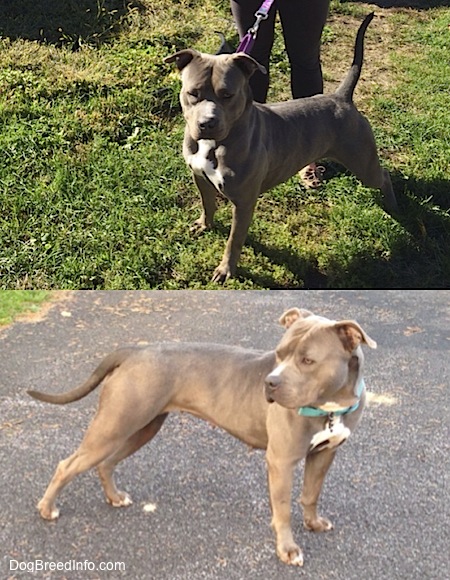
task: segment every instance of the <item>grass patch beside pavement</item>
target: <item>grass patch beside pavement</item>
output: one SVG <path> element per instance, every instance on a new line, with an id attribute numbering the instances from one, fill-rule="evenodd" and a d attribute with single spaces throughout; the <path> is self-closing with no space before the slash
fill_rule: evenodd
<path id="1" fill-rule="evenodd" d="M 230 226 L 231 211 L 228 203 L 220 202 L 216 230 L 194 240 L 189 234 L 189 224 L 200 215 L 200 199 L 181 155 L 184 124 L 178 108 L 179 76 L 162 58 L 186 46 L 213 53 L 219 44 L 213 30 L 222 30 L 235 42 L 228 2 L 143 0 L 133 3 L 127 11 L 117 11 L 118 2 L 95 2 L 97 13 L 65 13 L 58 33 L 57 24 L 63 13 L 37 19 L 2 18 L 0 32 L 0 288 L 142 289 L 214 288 L 209 279 L 222 254 Z M 226 288 L 379 287 L 438 287 L 450 285 L 450 70 L 448 63 L 450 8 L 439 6 L 430 9 L 380 8 L 366 35 L 366 59 L 354 100 L 373 125 L 383 164 L 390 170 L 402 213 L 396 220 L 381 209 L 379 192 L 365 188 L 340 167 L 326 161 L 327 181 L 319 192 L 306 192 L 295 178 L 261 196 L 236 275 Z M 357 26 L 373 5 L 332 0 L 330 16 L 324 35 L 323 58 L 326 91 L 333 89 L 349 67 Z M 270 100 L 289 98 L 289 68 L 279 29 L 272 57 Z M 49 0 L 36 0 L 30 7 L 50 6 Z M 32 22 L 38 22 L 41 36 L 34 31 Z"/>
<path id="2" fill-rule="evenodd" d="M 38 311 L 44 302 L 50 298 L 51 294 L 50 292 L 41 290 L 33 291 L 11 290 L 2 290 L 0 293 L 0 327 L 11 323 L 18 315 L 26 313 L 34 313 Z"/>

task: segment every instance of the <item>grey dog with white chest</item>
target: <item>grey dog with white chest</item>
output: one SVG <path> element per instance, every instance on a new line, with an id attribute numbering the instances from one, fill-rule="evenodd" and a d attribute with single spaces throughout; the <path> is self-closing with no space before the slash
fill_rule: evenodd
<path id="1" fill-rule="evenodd" d="M 214 281 L 222 283 L 234 274 L 259 195 L 286 180 L 310 163 L 325 157 L 336 160 L 353 172 L 366 186 L 381 189 L 387 211 L 397 213 L 398 207 L 388 171 L 380 166 L 375 141 L 370 125 L 353 104 L 352 95 L 360 75 L 363 58 L 363 40 L 365 31 L 374 15 L 370 14 L 360 26 L 355 45 L 354 61 L 346 77 L 334 93 L 273 104 L 254 103 L 249 85 L 249 78 L 257 69 L 265 71 L 263 67 L 247 54 L 208 55 L 189 48 L 166 58 L 166 62 L 175 62 L 182 75 L 181 105 L 186 122 L 183 153 L 201 195 L 203 208 L 201 216 L 194 224 L 193 230 L 200 232 L 213 227 L 217 193 L 222 194 L 233 203 L 233 214 L 231 230 L 223 257 L 213 276 Z"/>
<path id="2" fill-rule="evenodd" d="M 124 348 L 110 353 L 82 385 L 64 394 L 50 394 L 29 390 L 30 395 L 39 400 L 57 404 L 65 404 L 81 399 L 103 383 L 98 409 L 78 449 L 72 455 L 60 462 L 38 506 L 41 516 L 48 520 L 58 519 L 59 512 L 55 502 L 60 491 L 77 475 L 96 466 L 108 502 L 117 508 L 132 504 L 130 496 L 116 487 L 113 472 L 116 465 L 152 439 L 158 432 L 170 412 L 183 411 L 210 421 L 255 448 L 266 449 L 270 502 L 278 556 L 286 564 L 303 565 L 303 554 L 293 537 L 291 526 L 291 498 L 294 470 L 300 460 L 305 459 L 303 491 L 301 497 L 305 528 L 317 532 L 328 531 L 333 527 L 330 521 L 317 513 L 317 506 L 324 479 L 339 447 L 359 423 L 365 400 L 362 344 L 375 348 L 376 344 L 354 320 L 333 321 L 294 307 L 283 314 L 279 322 L 287 329 L 275 351 L 266 352 L 216 344 L 180 343 L 155 345 L 143 348 Z"/>

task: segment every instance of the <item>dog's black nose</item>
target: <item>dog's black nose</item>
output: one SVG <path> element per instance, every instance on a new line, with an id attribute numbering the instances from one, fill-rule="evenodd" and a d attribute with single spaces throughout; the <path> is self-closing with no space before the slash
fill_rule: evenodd
<path id="1" fill-rule="evenodd" d="M 273 375 L 269 374 L 265 380 L 265 396 L 268 403 L 273 403 L 275 400 L 272 395 L 274 395 L 275 391 L 279 388 L 281 384 L 281 380 L 280 376 L 275 374 Z"/>
<path id="2" fill-rule="evenodd" d="M 270 375 L 270 374 L 266 377 L 265 381 L 266 389 L 270 391 L 274 391 L 278 389 L 280 386 L 282 381 L 280 376 L 278 375 Z"/>
<path id="3" fill-rule="evenodd" d="M 205 130 L 210 130 L 215 128 L 218 124 L 218 119 L 215 117 L 211 117 L 209 118 L 202 120 L 204 121 L 199 122 L 199 128 L 204 131 Z"/>

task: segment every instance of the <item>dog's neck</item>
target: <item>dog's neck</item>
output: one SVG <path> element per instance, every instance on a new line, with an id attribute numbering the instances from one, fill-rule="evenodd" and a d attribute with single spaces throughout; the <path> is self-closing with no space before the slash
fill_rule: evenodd
<path id="1" fill-rule="evenodd" d="M 310 406 L 300 407 L 297 411 L 299 415 L 309 417 L 318 417 L 332 415 L 345 415 L 353 412 L 358 409 L 365 386 L 364 378 L 361 378 L 356 389 L 356 401 L 351 405 L 343 406 L 336 402 L 331 401 L 315 406 Z"/>

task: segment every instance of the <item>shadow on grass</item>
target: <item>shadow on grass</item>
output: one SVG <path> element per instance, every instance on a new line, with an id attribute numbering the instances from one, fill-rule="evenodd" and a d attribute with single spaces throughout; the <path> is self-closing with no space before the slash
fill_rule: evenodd
<path id="1" fill-rule="evenodd" d="M 288 286 L 292 288 L 324 289 L 329 288 L 407 288 L 450 288 L 450 215 L 442 215 L 442 210 L 447 212 L 450 208 L 450 182 L 444 180 L 424 181 L 413 179 L 404 180 L 401 175 L 393 174 L 394 189 L 398 191 L 403 187 L 413 193 L 414 197 L 398 195 L 401 212 L 397 219 L 407 234 L 393 242 L 387 258 L 373 256 L 370 249 L 364 250 L 344 264 L 335 260 L 329 260 L 325 273 L 319 270 L 316 264 L 299 258 L 295 253 L 287 250 L 278 250 L 249 236 L 246 244 L 267 258 L 273 263 L 287 268 L 299 283 Z M 270 274 L 255 275 L 238 266 L 238 276 L 252 280 L 257 284 L 267 288 L 276 289 L 281 287 Z"/>
<path id="2" fill-rule="evenodd" d="M 270 262 L 284 267 L 291 272 L 298 282 L 282 285 L 276 282 L 270 274 L 255 274 L 238 265 L 238 269 L 237 273 L 238 277 L 251 280 L 257 285 L 263 287 L 273 289 L 301 289 L 305 288 L 318 289 L 324 289 L 328 288 L 328 277 L 320 271 L 317 266 L 293 253 L 286 249 L 278 250 L 272 246 L 269 247 L 249 236 L 247 240 L 246 245 L 253 248 L 255 254 L 260 254 L 268 258 Z"/>
<path id="3" fill-rule="evenodd" d="M 361 2 L 370 4 L 375 5 L 382 8 L 405 8 L 428 9 L 436 8 L 442 6 L 450 6 L 450 0 L 343 0 L 344 4 L 348 1 L 355 2 Z"/>
<path id="4" fill-rule="evenodd" d="M 144 10 L 143 4 L 138 0 L 1 0 L 0 11 L 0 36 L 9 38 L 13 40 L 21 39 L 41 41 L 59 46 L 67 42 L 78 43 L 82 41 L 98 44 L 106 40 L 119 30 L 132 10 Z"/>

